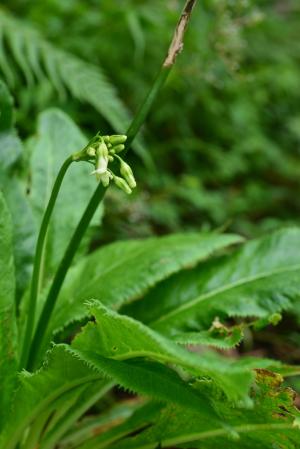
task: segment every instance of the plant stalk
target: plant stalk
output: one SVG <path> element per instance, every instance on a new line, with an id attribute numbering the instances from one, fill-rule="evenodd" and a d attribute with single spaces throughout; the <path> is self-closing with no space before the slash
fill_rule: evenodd
<path id="1" fill-rule="evenodd" d="M 149 92 L 128 129 L 127 134 L 127 148 L 123 154 L 126 153 L 127 149 L 134 139 L 145 121 L 157 97 L 160 90 L 163 86 L 175 62 L 178 55 L 183 50 L 183 38 L 193 10 L 197 0 L 187 0 L 175 29 L 171 43 L 168 50 L 167 55 L 155 80 Z"/>
<path id="2" fill-rule="evenodd" d="M 29 352 L 32 335 L 35 323 L 35 317 L 37 298 L 42 280 L 42 263 L 46 240 L 47 231 L 52 213 L 62 182 L 67 171 L 73 160 L 72 156 L 69 156 L 62 165 L 56 178 L 51 194 L 46 210 L 43 217 L 37 241 L 33 269 L 28 307 L 28 313 L 20 361 L 20 369 L 26 366 Z"/>
<path id="3" fill-rule="evenodd" d="M 76 252 L 94 214 L 105 193 L 106 189 L 100 183 L 94 193 L 72 237 L 56 273 L 39 320 L 37 326 L 30 350 L 29 360 L 27 368 L 32 370 L 39 359 L 41 349 L 44 346 L 48 324 L 59 294 L 63 282 Z M 197 0 L 187 0 L 176 27 L 173 36 L 167 55 L 157 76 L 149 92 L 128 129 L 127 134 L 126 150 L 125 155 L 147 117 L 176 60 L 177 56 L 181 51 L 183 47 L 183 38 L 194 7 Z"/>
<path id="4" fill-rule="evenodd" d="M 50 289 L 43 309 L 39 319 L 31 346 L 28 362 L 28 369 L 32 369 L 36 360 L 38 359 L 40 350 L 43 346 L 49 319 L 52 313 L 60 290 L 70 265 L 79 246 L 86 230 L 96 210 L 104 195 L 106 188 L 101 184 L 99 184 L 95 191 L 82 216 L 67 247 L 64 255 L 59 265 Z"/>
<path id="5" fill-rule="evenodd" d="M 163 86 L 170 72 L 171 67 L 166 67 L 162 66 L 148 94 L 137 113 L 127 131 L 126 136 L 127 134 L 126 148 L 123 152 L 123 155 L 125 155 L 129 147 L 135 138 L 146 119 L 151 108 L 157 97 L 160 90 Z"/>

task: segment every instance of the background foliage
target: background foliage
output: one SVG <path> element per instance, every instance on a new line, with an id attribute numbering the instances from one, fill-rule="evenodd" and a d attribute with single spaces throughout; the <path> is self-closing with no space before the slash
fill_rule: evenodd
<path id="1" fill-rule="evenodd" d="M 232 230 L 254 235 L 283 223 L 299 221 L 299 142 L 300 138 L 299 89 L 299 34 L 300 9 L 298 1 L 264 0 L 204 0 L 198 6 L 185 43 L 188 50 L 183 53 L 144 130 L 144 148 L 152 155 L 149 161 L 139 144 L 137 158 L 139 191 L 129 201 L 117 192 L 112 192 L 107 200 L 114 206 L 105 220 L 106 226 L 101 239 L 111 240 L 116 236 L 142 236 L 190 228 L 227 226 Z M 49 0 L 41 2 L 16 0 L 3 1 L 1 11 L 11 12 L 20 22 L 11 24 L 3 45 L 14 48 L 12 59 L 19 69 L 13 90 L 19 106 L 18 121 L 25 134 L 33 128 L 32 115 L 50 105 L 62 106 L 88 134 L 99 128 L 107 130 L 112 126 L 123 130 L 129 111 L 135 111 L 152 81 L 166 49 L 181 3 L 175 0 L 165 2 L 128 0 L 113 2 L 109 0 L 67 1 Z M 43 47 L 40 43 L 35 51 L 43 61 L 40 74 L 32 56 L 21 59 L 17 43 L 8 43 L 16 29 L 21 33 L 24 25 L 27 31 L 34 26 L 48 44 Z M 28 35 L 28 47 L 34 47 L 33 37 Z M 0 24 L 9 18 L 1 13 Z M 29 83 L 36 83 L 34 95 Z M 27 80 L 28 89 L 23 88 Z"/>
<path id="2" fill-rule="evenodd" d="M 98 129 L 104 134 L 126 131 L 131 116 L 135 113 L 161 64 L 183 1 L 175 0 L 92 0 L 46 1 L 3 0 L 0 9 L 0 72 L 10 89 L 0 82 L 0 186 L 6 201 L 0 196 L 1 249 L 3 253 L 0 321 L 8 325 L 0 333 L 1 342 L 12 342 L 8 351 L 4 348 L 0 363 L 8 389 L 0 401 L 5 411 L 17 381 L 18 387 L 0 446 L 14 448 L 21 437 L 24 449 L 32 449 L 40 437 L 43 449 L 52 449 L 59 440 L 62 448 L 123 447 L 156 448 L 159 435 L 163 435 L 162 445 L 181 447 L 270 447 L 276 444 L 293 449 L 299 447 L 299 409 L 288 384 L 299 391 L 299 333 L 300 238 L 299 223 L 300 78 L 299 51 L 300 6 L 298 0 L 199 0 L 186 40 L 186 46 L 129 157 L 138 180 L 138 189 L 130 198 L 113 188 L 106 194 L 105 205 L 94 218 L 64 284 L 36 364 L 54 340 L 41 369 L 33 373 L 23 371 L 16 381 L 18 342 L 22 337 L 36 234 L 61 159 L 83 146 Z M 87 166 L 76 165 L 66 176 L 47 236 L 47 251 L 43 263 L 38 310 L 39 315 L 52 279 L 68 240 L 94 188 Z M 130 401 L 122 401 L 122 393 L 111 390 L 113 382 L 129 392 Z M 17 299 L 18 337 L 14 324 L 13 298 Z M 136 393 L 162 402 L 141 402 Z M 186 348 L 195 345 L 201 348 L 201 357 Z M 242 236 L 259 238 L 245 242 Z M 131 237 L 151 237 L 139 241 Z M 209 231 L 228 230 L 227 234 Z M 5 419 L 0 413 L 0 428 Z M 78 191 L 74 200 L 74 184 Z"/>

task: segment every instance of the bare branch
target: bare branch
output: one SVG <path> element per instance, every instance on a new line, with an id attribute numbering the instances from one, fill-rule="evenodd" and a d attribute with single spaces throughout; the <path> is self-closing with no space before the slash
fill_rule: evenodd
<path id="1" fill-rule="evenodd" d="M 183 40 L 186 29 L 191 16 L 192 12 L 197 0 L 187 0 L 184 8 L 175 30 L 172 41 L 168 50 L 168 53 L 163 65 L 164 67 L 168 67 L 172 66 L 175 62 L 177 56 L 181 51 L 183 47 Z"/>

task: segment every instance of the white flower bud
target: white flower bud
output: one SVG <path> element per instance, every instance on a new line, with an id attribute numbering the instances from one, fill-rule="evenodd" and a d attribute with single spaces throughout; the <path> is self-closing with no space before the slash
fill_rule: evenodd
<path id="1" fill-rule="evenodd" d="M 124 191 L 125 193 L 130 194 L 133 192 L 127 183 L 123 178 L 117 176 L 113 176 L 115 177 L 113 178 L 116 185 L 118 187 Z"/>
<path id="2" fill-rule="evenodd" d="M 120 172 L 121 174 L 125 179 L 128 184 L 132 189 L 136 187 L 136 183 L 131 167 L 120 158 L 119 157 L 120 163 Z"/>
<path id="3" fill-rule="evenodd" d="M 110 143 L 114 146 L 114 145 L 123 144 L 127 140 L 127 136 L 125 135 L 111 135 L 109 138 Z"/>
<path id="4" fill-rule="evenodd" d="M 119 144 L 117 145 L 112 147 L 111 152 L 115 153 L 119 153 L 123 151 L 125 149 L 125 145 L 121 144 Z"/>
<path id="5" fill-rule="evenodd" d="M 96 149 L 92 147 L 88 147 L 86 151 L 88 156 L 94 157 L 96 154 Z"/>

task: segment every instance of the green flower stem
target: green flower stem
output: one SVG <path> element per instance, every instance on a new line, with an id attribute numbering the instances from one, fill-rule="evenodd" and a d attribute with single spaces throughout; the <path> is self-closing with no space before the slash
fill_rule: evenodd
<path id="1" fill-rule="evenodd" d="M 95 212 L 105 193 L 106 189 L 100 183 L 94 193 L 71 239 L 61 262 L 56 273 L 45 303 L 44 307 L 40 316 L 32 342 L 27 367 L 29 370 L 33 369 L 39 359 L 41 349 L 43 348 L 47 337 L 46 333 L 49 321 L 56 303 L 63 282 L 77 250 L 89 224 Z M 137 115 L 130 126 L 127 133 L 128 137 L 127 142 L 132 143 L 145 120 L 147 115 L 151 108 L 171 69 L 163 67 L 156 79 L 151 89 Z"/>
<path id="2" fill-rule="evenodd" d="M 43 309 L 39 319 L 31 346 L 28 362 L 28 369 L 32 369 L 39 356 L 40 350 L 43 346 L 45 339 L 47 327 L 59 293 L 69 267 L 79 246 L 87 228 L 95 212 L 105 193 L 106 189 L 103 185 L 99 183 L 79 222 L 69 243 L 55 275 L 53 282 L 50 289 Z"/>
<path id="3" fill-rule="evenodd" d="M 29 360 L 27 368 L 32 370 L 38 362 L 41 350 L 44 346 L 48 324 L 59 294 L 63 282 L 76 252 L 90 222 L 97 208 L 105 193 L 106 188 L 99 184 L 88 205 L 74 233 L 56 273 L 39 320 L 37 326 L 30 350 Z M 168 52 L 167 56 L 151 88 L 142 105 L 128 129 L 127 134 L 128 137 L 126 142 L 127 150 L 134 140 L 145 120 L 168 76 L 176 60 L 178 54 L 182 48 L 184 34 L 192 12 L 196 0 L 187 0 L 184 8 L 176 27 Z"/>
<path id="4" fill-rule="evenodd" d="M 28 313 L 20 361 L 20 370 L 26 365 L 30 347 L 31 339 L 35 323 L 35 315 L 37 298 L 41 284 L 42 279 L 42 262 L 45 245 L 48 226 L 59 191 L 66 172 L 73 161 L 72 155 L 65 160 L 65 161 L 61 167 L 54 184 L 48 204 L 42 220 L 37 242 L 35 254 L 33 270 L 28 307 Z"/>
<path id="5" fill-rule="evenodd" d="M 157 97 L 160 90 L 163 86 L 171 70 L 172 66 L 168 67 L 163 66 L 159 72 L 149 92 L 128 129 L 127 134 L 126 149 L 122 152 L 122 156 L 126 154 L 128 148 L 135 138 L 141 127 L 144 123 Z"/>
<path id="6" fill-rule="evenodd" d="M 183 40 L 185 32 L 191 17 L 192 12 L 197 0 L 187 0 L 175 29 L 166 57 L 158 74 L 146 98 L 138 111 L 127 132 L 127 149 L 136 136 L 146 119 L 146 118 L 167 78 L 176 61 L 177 56 L 181 51 L 183 47 Z M 126 155 L 126 150 L 122 153 Z"/>

